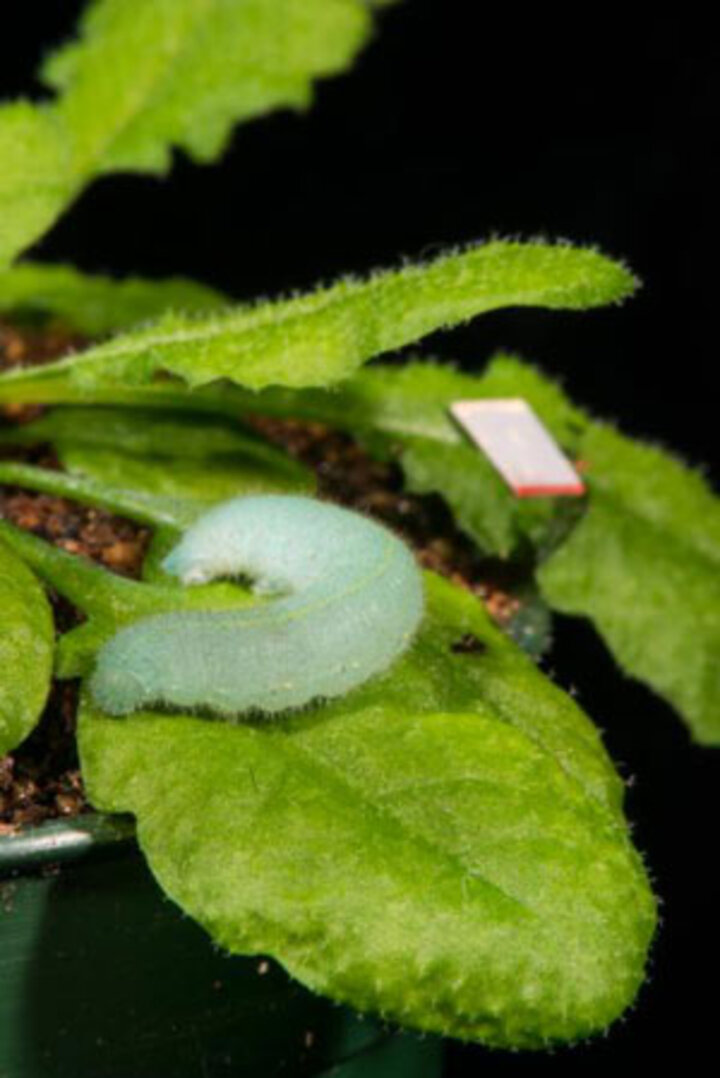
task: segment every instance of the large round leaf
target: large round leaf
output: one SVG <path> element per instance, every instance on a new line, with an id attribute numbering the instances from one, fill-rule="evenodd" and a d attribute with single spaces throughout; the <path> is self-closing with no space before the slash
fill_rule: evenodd
<path id="1" fill-rule="evenodd" d="M 594 727 L 570 698 L 545 678 L 514 644 L 492 626 L 479 603 L 442 580 L 427 576 L 428 613 L 414 648 L 388 672 L 343 698 L 282 721 L 230 724 L 189 716 L 143 713 L 122 721 L 104 716 L 86 702 L 81 719 L 81 753 L 90 795 L 99 808 L 136 814 L 140 843 L 163 889 L 233 953 L 272 953 L 296 977 L 320 992 L 413 1026 L 502 1045 L 534 1047 L 555 1040 L 571 1040 L 607 1026 L 632 1000 L 641 981 L 656 912 L 641 861 L 630 843 L 620 807 L 621 786 Z"/>

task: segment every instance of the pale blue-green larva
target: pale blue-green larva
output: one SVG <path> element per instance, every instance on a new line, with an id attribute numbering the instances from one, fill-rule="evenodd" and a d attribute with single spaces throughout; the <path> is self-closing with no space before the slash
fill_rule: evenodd
<path id="1" fill-rule="evenodd" d="M 265 495 L 239 498 L 218 505 L 192 525 L 164 562 L 164 568 L 190 586 L 222 577 L 242 576 L 254 582 L 254 592 L 270 597 L 268 602 L 247 609 L 169 613 L 143 619 L 121 630 L 101 651 L 90 689 L 103 710 L 117 716 L 154 704 L 181 710 L 204 710 L 230 718 L 254 711 L 272 713 L 300 707 L 318 698 L 339 696 L 387 668 L 410 643 L 423 613 L 422 576 L 408 547 L 386 528 L 352 511 L 304 497 Z"/>

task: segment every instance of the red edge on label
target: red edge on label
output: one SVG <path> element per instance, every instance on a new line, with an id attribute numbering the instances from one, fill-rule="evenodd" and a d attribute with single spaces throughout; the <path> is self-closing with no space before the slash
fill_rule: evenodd
<path id="1" fill-rule="evenodd" d="M 586 493 L 586 489 L 585 485 L 581 483 L 575 484 L 549 485 L 534 485 L 512 486 L 513 492 L 520 498 L 526 497 L 555 496 L 581 496 Z"/>

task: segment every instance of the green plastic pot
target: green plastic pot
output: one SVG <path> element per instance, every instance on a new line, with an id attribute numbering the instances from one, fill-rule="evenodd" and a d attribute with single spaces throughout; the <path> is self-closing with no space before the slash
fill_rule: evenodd
<path id="1" fill-rule="evenodd" d="M 0 1078 L 211 1078 L 291 1076 L 333 1078 L 439 1078 L 442 1052 L 438 1040 L 390 1030 L 306 991 L 269 960 L 225 956 L 213 947 L 206 934 L 161 894 L 136 846 L 131 820 L 90 814 L 69 822 L 54 822 L 0 840 Z"/>

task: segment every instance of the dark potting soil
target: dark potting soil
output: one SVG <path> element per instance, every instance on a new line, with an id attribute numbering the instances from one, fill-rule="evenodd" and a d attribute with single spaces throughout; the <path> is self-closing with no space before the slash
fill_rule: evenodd
<path id="1" fill-rule="evenodd" d="M 510 618 L 519 604 L 506 592 L 512 582 L 498 566 L 480 559 L 470 542 L 460 534 L 440 497 L 411 495 L 403 491 L 401 473 L 395 465 L 374 461 L 349 437 L 317 423 L 251 417 L 245 421 L 258 432 L 315 471 L 320 496 L 367 513 L 393 528 L 411 544 L 421 565 L 444 575 L 482 598 L 492 616 L 501 624 Z M 77 689 L 75 682 L 55 682 L 40 724 L 21 746 L 0 761 L 0 835 L 53 818 L 73 816 L 88 810 L 77 760 L 74 735 Z M 91 558 L 113 572 L 138 577 L 150 537 L 149 530 L 117 516 L 57 497 L 0 485 L 0 516 L 71 553 Z M 46 362 L 80 347 L 85 342 L 59 328 L 19 328 L 0 322 L 0 368 Z M 81 616 L 67 601 L 51 593 L 57 631 L 63 633 L 81 620 Z M 7 450 L 11 456 L 48 467 L 61 467 L 50 449 L 46 447 Z M 41 411 L 37 406 L 4 406 L 0 413 L 5 422 L 27 422 Z M 457 643 L 457 650 L 471 652 L 477 644 L 470 637 Z"/>

